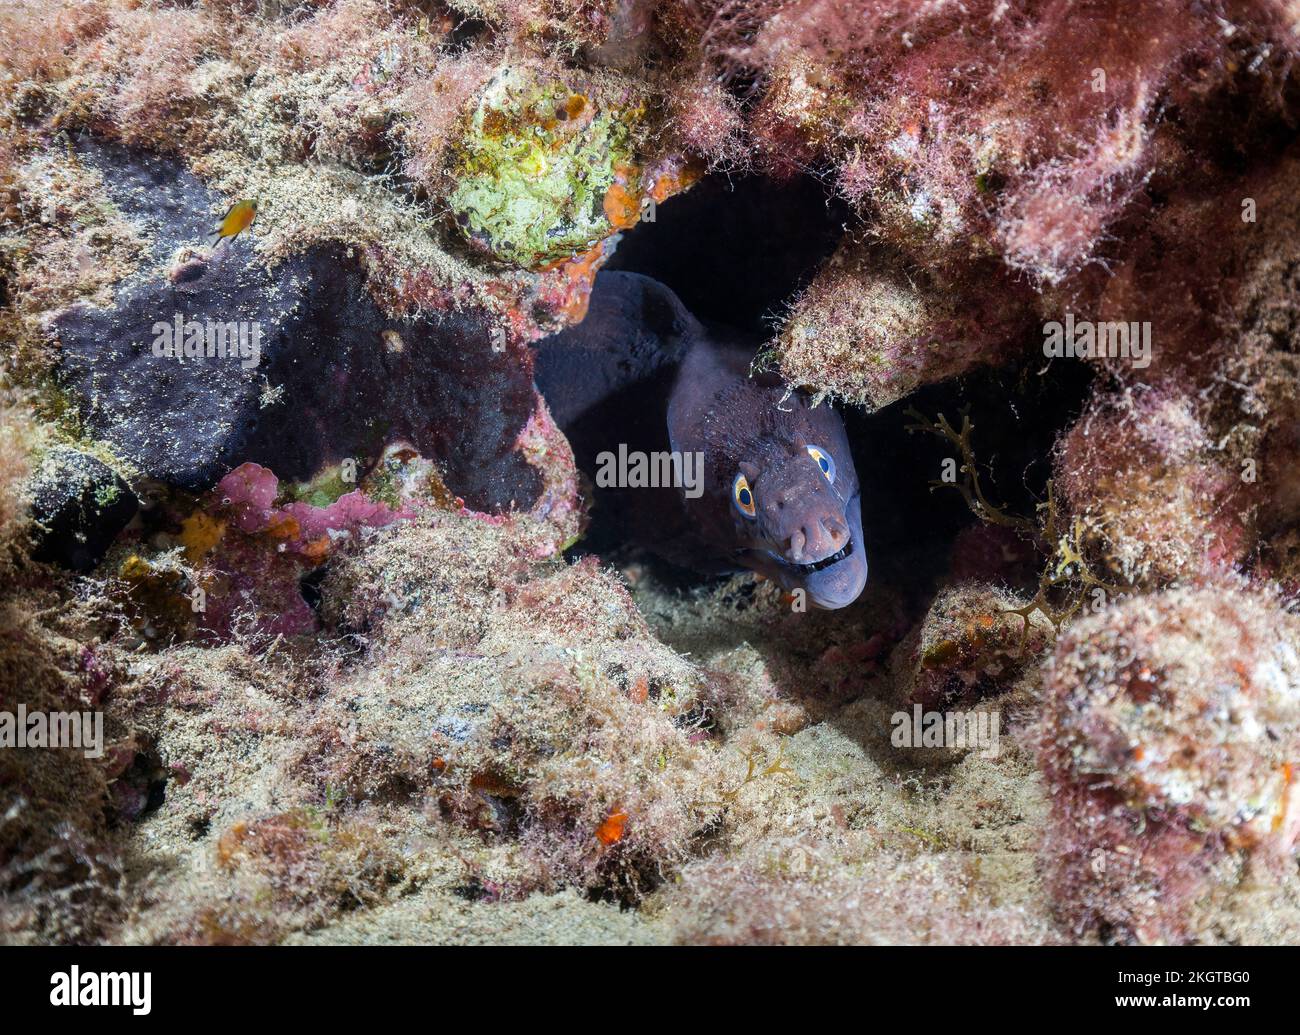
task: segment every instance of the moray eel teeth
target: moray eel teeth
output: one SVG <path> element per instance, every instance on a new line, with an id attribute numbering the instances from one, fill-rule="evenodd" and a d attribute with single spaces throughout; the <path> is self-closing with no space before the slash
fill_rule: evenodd
<path id="1" fill-rule="evenodd" d="M 767 551 L 768 555 L 777 562 L 790 568 L 791 570 L 808 574 L 826 569 L 852 554 L 854 550 L 854 542 L 850 539 L 846 544 L 834 553 L 814 562 L 802 563 L 795 562 L 788 557 L 771 550 Z"/>
<path id="2" fill-rule="evenodd" d="M 799 571 L 809 573 L 820 571 L 834 564 L 848 556 L 853 552 L 854 545 L 851 539 L 848 543 L 834 554 L 821 560 L 812 563 L 796 565 Z"/>

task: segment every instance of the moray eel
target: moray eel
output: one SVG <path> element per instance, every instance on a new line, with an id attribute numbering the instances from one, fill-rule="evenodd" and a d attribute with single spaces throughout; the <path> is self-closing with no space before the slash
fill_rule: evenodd
<path id="1" fill-rule="evenodd" d="M 753 569 L 822 609 L 844 608 L 862 593 L 867 577 L 858 479 L 843 423 L 830 405 L 811 406 L 805 394 L 791 390 L 774 374 L 750 374 L 756 343 L 697 321 L 667 287 L 637 274 L 604 271 L 597 277 L 585 320 L 536 344 L 535 381 L 555 420 L 570 439 L 579 467 L 589 474 L 616 455 L 672 453 L 702 457 L 702 482 L 687 486 L 693 467 L 687 462 L 670 485 L 610 487 L 601 504 L 616 511 L 630 539 L 675 563 L 709 573 Z"/>

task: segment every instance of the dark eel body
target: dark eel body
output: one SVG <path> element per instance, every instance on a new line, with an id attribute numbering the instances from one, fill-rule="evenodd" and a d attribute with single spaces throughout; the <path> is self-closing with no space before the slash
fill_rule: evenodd
<path id="1" fill-rule="evenodd" d="M 804 590 L 813 606 L 830 609 L 848 605 L 861 593 L 867 577 L 858 480 L 843 423 L 830 405 L 811 406 L 803 392 L 791 391 L 773 374 L 750 374 L 756 343 L 697 321 L 667 287 L 635 273 L 599 273 L 585 320 L 536 345 L 536 385 L 573 446 L 579 468 L 592 475 L 603 452 L 698 453 L 703 457 L 703 492 L 693 499 L 679 486 L 607 489 L 601 503 L 615 511 L 629 539 L 677 564 L 709 573 L 750 569 L 772 578 L 789 591 Z"/>

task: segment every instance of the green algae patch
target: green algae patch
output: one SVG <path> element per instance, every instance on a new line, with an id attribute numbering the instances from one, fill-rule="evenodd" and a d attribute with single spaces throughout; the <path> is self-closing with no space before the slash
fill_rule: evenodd
<path id="1" fill-rule="evenodd" d="M 639 215 L 640 189 L 635 140 L 645 109 L 587 84 L 583 89 L 555 78 L 536 79 L 516 69 L 507 69 L 489 83 L 467 123 L 466 132 L 453 157 L 454 188 L 447 199 L 457 226 L 469 242 L 502 263 L 533 270 L 588 252 L 608 235 L 635 224 Z"/>
<path id="2" fill-rule="evenodd" d="M 314 507 L 327 507 L 343 496 L 358 489 L 355 465 L 354 461 L 348 466 L 337 464 L 325 468 L 309 481 L 292 484 L 285 487 L 285 496 L 292 501 L 305 502 Z"/>

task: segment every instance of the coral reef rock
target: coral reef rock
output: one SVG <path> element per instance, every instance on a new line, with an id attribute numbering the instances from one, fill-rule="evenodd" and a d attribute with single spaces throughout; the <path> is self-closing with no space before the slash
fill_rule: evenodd
<path id="1" fill-rule="evenodd" d="M 1300 740 L 1300 619 L 1279 612 L 1268 594 L 1230 583 L 1137 597 L 1077 623 L 1063 636 L 1047 669 L 1042 752 L 1045 771 L 1053 787 L 1052 812 L 1043 851 L 1058 906 L 1074 929 L 1090 929 L 1119 940 L 1170 942 L 1238 939 L 1272 940 L 1267 926 L 1280 912 L 1293 924 L 1300 915 L 1300 888 L 1292 856 L 1300 830 L 1300 811 L 1293 769 Z M 1257 897 L 1265 884 L 1278 903 L 1232 904 L 1232 896 Z"/>

